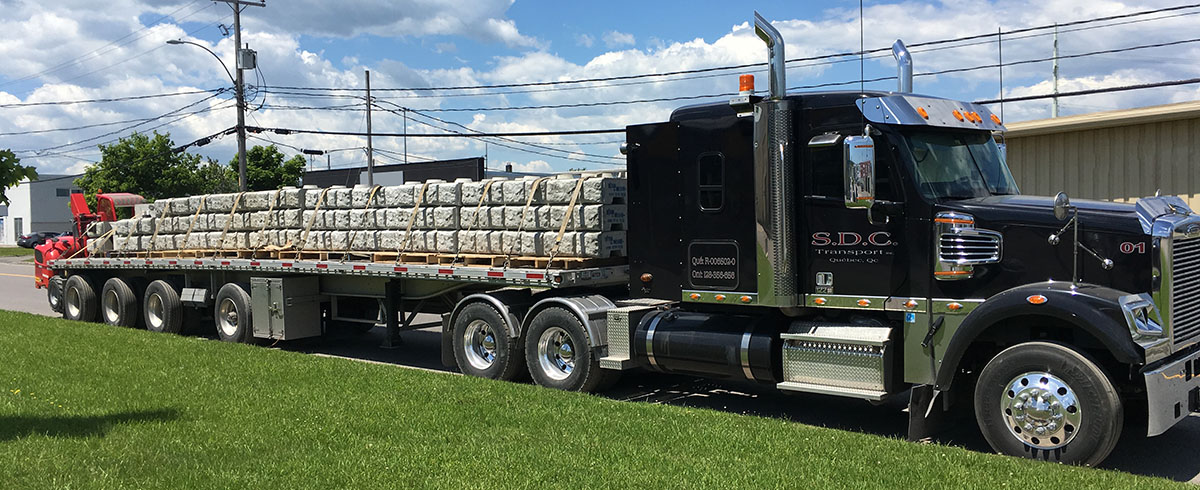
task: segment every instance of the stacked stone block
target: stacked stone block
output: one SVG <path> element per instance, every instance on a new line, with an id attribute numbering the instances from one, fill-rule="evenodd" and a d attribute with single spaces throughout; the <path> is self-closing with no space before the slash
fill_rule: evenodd
<path id="1" fill-rule="evenodd" d="M 625 256 L 626 182 L 623 174 L 561 175 L 543 178 L 436 181 L 377 187 L 285 188 L 281 190 L 173 198 L 156 201 L 144 215 L 95 226 L 89 232 L 92 254 L 190 250 L 201 251 L 224 250 L 392 252 L 461 254 L 499 254 L 519 256 L 602 257 Z"/>

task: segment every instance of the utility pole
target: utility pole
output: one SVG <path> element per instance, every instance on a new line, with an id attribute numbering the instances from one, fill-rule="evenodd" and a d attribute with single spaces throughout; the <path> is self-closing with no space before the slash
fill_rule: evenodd
<path id="1" fill-rule="evenodd" d="M 1057 96 L 1059 92 L 1059 88 L 1058 84 L 1059 80 L 1058 49 L 1058 29 L 1055 23 L 1053 39 L 1053 66 L 1052 70 L 1053 74 L 1053 92 L 1056 96 L 1052 98 L 1052 118 L 1057 118 L 1059 113 L 1059 100 Z"/>
<path id="2" fill-rule="evenodd" d="M 407 164 L 408 162 L 407 147 L 407 115 L 408 109 L 404 108 L 402 112 L 403 118 L 403 134 L 404 136 L 403 141 L 404 159 L 404 163 Z"/>
<path id="3" fill-rule="evenodd" d="M 369 70 L 365 70 L 366 84 L 366 117 L 367 139 L 367 154 L 368 186 L 374 187 L 374 170 L 373 151 L 372 128 L 371 110 L 372 102 L 370 87 L 370 74 Z"/>
<path id="4" fill-rule="evenodd" d="M 234 12 L 234 30 L 236 74 L 235 89 L 237 104 L 237 125 L 239 172 L 239 190 L 243 192 L 247 191 L 247 183 L 246 170 L 247 166 L 246 155 L 245 104 L 244 92 L 243 61 L 241 54 L 243 47 L 241 42 L 240 13 L 243 5 L 250 6 L 265 7 L 265 0 L 257 2 L 242 0 L 212 0 L 216 2 L 227 3 L 232 7 Z"/>

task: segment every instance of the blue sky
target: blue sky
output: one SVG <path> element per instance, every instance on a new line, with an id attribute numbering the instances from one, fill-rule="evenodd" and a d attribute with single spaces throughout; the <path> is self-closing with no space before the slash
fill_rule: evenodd
<path id="1" fill-rule="evenodd" d="M 756 8 L 784 34 L 789 58 L 826 55 L 859 49 L 858 2 L 624 2 L 569 2 L 490 0 L 267 0 L 267 8 L 248 8 L 243 15 L 244 41 L 259 52 L 260 72 L 247 74 L 247 83 L 280 86 L 362 88 L 363 71 L 370 68 L 375 89 L 505 84 L 654 73 L 765 61 L 767 52 L 747 24 Z M 165 46 L 164 40 L 181 38 L 207 45 L 232 65 L 233 42 L 216 25 L 232 23 L 229 7 L 204 0 L 65 0 L 51 4 L 26 0 L 0 0 L 6 12 L 0 31 L 0 105 L 179 92 L 230 86 L 223 70 L 209 54 L 191 46 Z M 179 144 L 231 127 L 235 114 L 225 94 L 186 109 L 206 111 L 177 119 L 155 119 L 110 136 L 96 137 L 129 126 L 110 122 L 159 116 L 203 99 L 202 94 L 113 103 L 0 108 L 0 148 L 11 148 L 46 173 L 79 172 L 99 156 L 94 144 L 159 125 Z M 1143 11 L 1177 4 L 1163 1 L 1061 0 L 865 2 L 863 35 L 867 49 L 887 47 L 899 37 L 910 44 Z M 727 71 L 704 77 L 628 85 L 591 84 L 573 89 L 496 95 L 494 90 L 424 92 L 378 91 L 381 105 L 433 110 L 604 102 L 732 92 L 742 71 Z M 501 168 L 507 162 L 522 170 L 621 169 L 618 135 L 524 138 L 542 149 L 516 144 L 517 150 L 460 139 L 408 139 L 410 160 L 489 156 L 488 167 Z M 663 120 L 684 101 L 581 108 L 432 112 L 409 121 L 408 132 L 442 132 L 453 123 L 484 132 L 543 131 L 621 126 Z M 1067 60 L 1060 62 L 1060 89 L 1066 91 L 1200 76 L 1200 42 Z M 1200 8 L 1185 10 L 1062 29 L 1059 40 L 1061 56 L 1193 38 Z M 312 110 L 299 107 L 345 106 L 359 100 L 309 90 L 307 97 L 271 90 L 255 99 L 248 121 L 252 125 L 351 131 L 366 129 L 362 110 Z M 1170 88 L 1062 99 L 1060 110 L 1065 115 L 1200 99 L 1196 85 Z M 995 98 L 1001 93 L 997 69 L 916 78 L 916 92 L 967 100 Z M 994 39 L 914 51 L 916 73 L 997 63 L 998 50 Z M 298 148 L 343 149 L 330 158 L 334 166 L 363 164 L 364 137 L 261 135 L 293 154 Z M 831 64 L 789 65 L 788 86 L 858 80 L 859 62 L 843 57 Z M 1003 93 L 1010 97 L 1051 91 L 1051 63 L 1039 62 L 1005 68 Z M 1050 57 L 1053 37 L 1045 30 L 1009 37 L 1003 44 L 1005 62 Z M 1008 122 L 1049 117 L 1049 101 L 1005 104 Z M 863 63 L 866 78 L 894 76 L 896 64 L 886 52 Z M 195 151 L 226 162 L 235 152 L 234 138 L 225 137 Z M 377 138 L 380 164 L 403 160 L 403 141 Z M 374 113 L 376 132 L 402 132 L 405 120 L 394 113 Z M 1 135 L 98 124 L 106 125 L 72 131 Z M 892 90 L 895 81 L 867 84 L 870 89 Z"/>

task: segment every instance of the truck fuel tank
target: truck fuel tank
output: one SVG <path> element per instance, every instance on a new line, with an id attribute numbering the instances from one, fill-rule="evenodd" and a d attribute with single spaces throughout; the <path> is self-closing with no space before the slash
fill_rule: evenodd
<path id="1" fill-rule="evenodd" d="M 787 321 L 781 316 L 756 316 L 669 310 L 655 312 L 643 317 L 635 331 L 632 344 L 635 358 L 646 368 L 663 372 L 687 374 L 729 379 L 746 379 L 773 384 L 779 381 L 780 331 Z"/>

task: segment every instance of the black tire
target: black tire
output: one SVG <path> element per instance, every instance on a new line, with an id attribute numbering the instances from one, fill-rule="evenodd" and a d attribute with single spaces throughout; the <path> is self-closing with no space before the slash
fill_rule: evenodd
<path id="1" fill-rule="evenodd" d="M 110 325 L 125 327 L 132 327 L 136 326 L 140 318 L 138 307 L 139 301 L 134 291 L 124 279 L 114 277 L 107 280 L 102 288 L 99 305 L 101 320 Z"/>
<path id="2" fill-rule="evenodd" d="M 213 312 L 214 322 L 218 337 L 223 341 L 245 343 L 251 342 L 253 338 L 252 313 L 251 298 L 242 285 L 230 283 L 221 287 L 216 296 Z"/>
<path id="3" fill-rule="evenodd" d="M 513 380 L 524 368 L 524 359 L 520 351 L 519 339 L 515 339 L 510 336 L 499 312 L 493 307 L 484 303 L 472 303 L 462 308 L 455 321 L 453 331 L 453 345 L 455 360 L 461 372 L 467 375 L 498 380 Z"/>
<path id="4" fill-rule="evenodd" d="M 184 315 L 183 306 L 177 290 L 169 283 L 163 280 L 155 280 L 148 285 L 145 292 L 143 302 L 143 316 L 146 329 L 155 332 L 179 334 L 183 329 L 183 319 Z"/>
<path id="5" fill-rule="evenodd" d="M 63 314 L 63 306 L 62 302 L 63 296 L 63 292 L 65 280 L 60 276 L 55 275 L 50 278 L 47 283 L 47 299 L 50 307 L 54 312 Z"/>
<path id="6" fill-rule="evenodd" d="M 1124 419 L 1123 405 L 1110 379 L 1095 363 L 1079 352 L 1063 345 L 1046 342 L 1027 342 L 1006 349 L 995 356 L 983 369 L 976 384 L 974 398 L 976 419 L 983 434 L 993 449 L 1002 454 L 1072 464 L 1093 466 L 1103 461 L 1115 446 L 1120 436 Z M 1039 428 L 1046 432 L 1034 432 Z"/>
<path id="7" fill-rule="evenodd" d="M 92 284 L 82 276 L 73 275 L 67 279 L 63 292 L 63 315 L 65 319 L 78 321 L 95 322 L 97 315 L 97 298 Z"/>
<path id="8" fill-rule="evenodd" d="M 574 314 L 563 308 L 552 307 L 539 311 L 531 322 L 526 336 L 525 353 L 530 375 L 536 384 L 546 387 L 570 391 L 593 392 L 609 387 L 616 379 L 616 372 L 600 368 L 598 358 L 591 349 L 588 335 L 582 323 Z"/>

